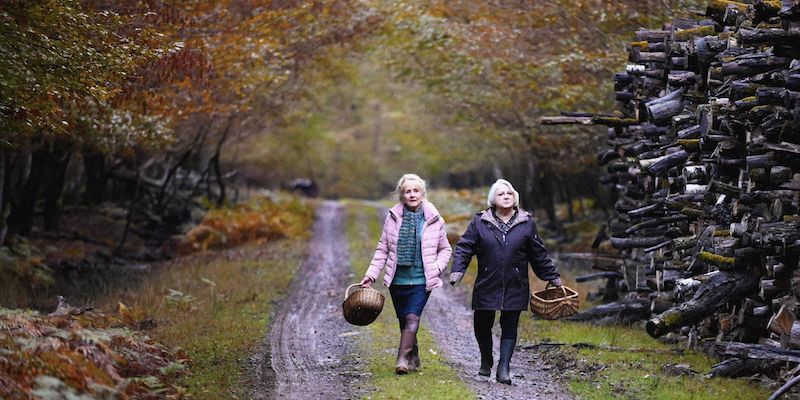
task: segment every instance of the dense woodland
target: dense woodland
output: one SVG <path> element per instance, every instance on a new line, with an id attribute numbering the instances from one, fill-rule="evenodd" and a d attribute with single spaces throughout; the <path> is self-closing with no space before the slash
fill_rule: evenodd
<path id="1" fill-rule="evenodd" d="M 325 196 L 378 197 L 389 192 L 397 170 L 414 170 L 430 178 L 435 186 L 476 186 L 502 174 L 520 183 L 526 202 L 544 206 L 553 218 L 553 200 L 593 194 L 595 186 L 578 183 L 594 176 L 591 155 L 598 141 L 584 130 L 542 129 L 535 118 L 565 107 L 593 111 L 610 104 L 607 76 L 625 60 L 620 46 L 635 28 L 664 18 L 673 12 L 662 2 L 575 2 L 567 4 L 442 2 L 270 1 L 52 1 L 5 1 L 2 6 L 0 85 L 2 92 L 0 152 L 0 243 L 10 236 L 30 234 L 33 229 L 58 232 L 64 208 L 78 204 L 95 207 L 106 202 L 118 203 L 136 217 L 178 228 L 188 217 L 185 204 L 199 194 L 220 205 L 235 194 L 231 187 L 247 183 L 276 189 L 298 178 L 313 178 Z"/>
<path id="2" fill-rule="evenodd" d="M 588 201 L 610 218 L 595 243 L 603 255 L 591 257 L 598 272 L 578 280 L 606 280 L 600 295 L 609 303 L 574 317 L 615 324 L 646 323 L 650 335 L 684 342 L 729 358 L 712 372 L 726 377 L 764 373 L 779 382 L 796 374 L 800 336 L 797 295 L 798 229 L 798 7 L 797 1 L 529 1 L 251 0 L 185 1 L 163 0 L 10 0 L 0 3 L 0 273 L 16 275 L 34 294 L 52 278 L 32 240 L 76 240 L 88 246 L 61 269 L 76 270 L 87 254 L 97 263 L 121 266 L 122 259 L 152 261 L 171 254 L 213 247 L 223 240 L 208 232 L 225 231 L 225 246 L 271 235 L 301 236 L 303 232 L 274 233 L 308 225 L 308 211 L 280 210 L 268 202 L 207 210 L 236 204 L 251 188 L 290 189 L 297 178 L 310 179 L 322 197 L 379 199 L 390 194 L 400 172 L 418 172 L 435 188 L 480 188 L 503 176 L 516 184 L 526 208 L 541 209 L 555 239 L 564 239 L 555 204 Z M 33 344 L 43 331 L 62 333 L 94 328 L 138 327 L 148 320 L 119 304 L 119 317 L 82 318 L 87 309 L 61 304 L 49 317 L 2 308 L 3 329 L 29 333 Z M 114 329 L 115 351 L 151 361 L 144 375 L 158 376 L 167 396 L 185 394 L 175 379 L 189 363 L 183 353 L 137 344 L 148 339 Z M 24 343 L 15 342 L 16 356 L 5 359 L 16 378 L 0 377 L 0 387 L 26 391 L 35 386 Z M 126 380 L 119 391 L 135 397 L 151 391 L 146 381 Z M 143 372 L 111 369 L 114 383 Z M 96 214 L 116 223 L 100 223 L 81 229 Z M 173 242 L 176 234 L 199 238 L 192 243 Z M 42 306 L 26 299 L 13 305 Z"/>

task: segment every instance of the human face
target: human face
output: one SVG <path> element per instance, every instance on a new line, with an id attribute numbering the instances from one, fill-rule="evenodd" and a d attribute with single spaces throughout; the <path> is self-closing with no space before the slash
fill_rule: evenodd
<path id="1" fill-rule="evenodd" d="M 506 185 L 502 185 L 497 188 L 495 195 L 495 205 L 498 209 L 505 210 L 512 209 L 515 203 L 514 192 Z"/>
<path id="2" fill-rule="evenodd" d="M 403 186 L 403 203 L 413 210 L 415 210 L 420 205 L 422 200 L 424 196 L 422 190 L 420 186 L 413 183 L 409 183 Z"/>

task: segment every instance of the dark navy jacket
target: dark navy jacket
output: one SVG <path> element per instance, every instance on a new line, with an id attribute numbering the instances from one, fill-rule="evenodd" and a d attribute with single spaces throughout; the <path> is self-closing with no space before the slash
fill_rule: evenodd
<path id="1" fill-rule="evenodd" d="M 528 278 L 528 264 L 530 264 L 536 276 L 545 281 L 550 281 L 560 276 L 540 238 L 532 214 L 520 209 L 517 217 L 507 234 L 503 235 L 489 208 L 475 216 L 456 246 L 451 272 L 465 272 L 473 256 L 477 256 L 478 264 L 478 273 L 473 292 L 472 308 L 478 310 L 524 310 L 528 308 L 530 292 Z"/>

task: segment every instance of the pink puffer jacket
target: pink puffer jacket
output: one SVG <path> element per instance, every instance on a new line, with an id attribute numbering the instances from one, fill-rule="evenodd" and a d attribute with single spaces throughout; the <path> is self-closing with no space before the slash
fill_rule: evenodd
<path id="1" fill-rule="evenodd" d="M 430 291 L 442 286 L 441 274 L 446 268 L 451 256 L 452 249 L 446 235 L 445 222 L 435 207 L 427 201 L 423 201 L 422 204 L 425 221 L 421 239 L 422 256 L 426 281 L 426 290 Z M 376 281 L 381 270 L 385 267 L 384 284 L 389 287 L 393 279 L 397 264 L 397 245 L 400 227 L 402 221 L 404 208 L 401 202 L 390 209 L 386 218 L 381 236 L 371 263 L 365 275 Z"/>

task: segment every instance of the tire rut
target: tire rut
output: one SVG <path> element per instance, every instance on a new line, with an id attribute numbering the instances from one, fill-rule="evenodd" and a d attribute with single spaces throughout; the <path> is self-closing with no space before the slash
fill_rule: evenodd
<path id="1" fill-rule="evenodd" d="M 357 344 L 352 334 L 352 327 L 346 323 L 341 314 L 342 292 L 351 278 L 348 251 L 343 219 L 343 207 L 335 201 L 325 201 L 318 207 L 308 256 L 298 271 L 291 285 L 288 297 L 281 302 L 270 324 L 270 334 L 261 356 L 254 357 L 254 362 L 260 362 L 261 366 L 255 368 L 262 389 L 252 395 L 254 399 L 357 398 L 360 390 L 356 385 L 363 372 L 364 366 L 359 364 L 359 358 L 351 356 Z"/>
<path id="2" fill-rule="evenodd" d="M 448 286 L 432 291 L 423 316 L 424 322 L 436 340 L 445 356 L 464 382 L 475 392 L 478 399 L 551 399 L 564 400 L 573 398 L 560 384 L 549 371 L 553 368 L 543 355 L 533 350 L 515 349 L 511 364 L 512 386 L 495 382 L 494 374 L 499 353 L 499 337 L 495 332 L 493 336 L 495 365 L 489 378 L 476 375 L 480 365 L 480 354 L 473 332 L 473 311 L 464 302 L 465 290 Z M 523 313 L 522 318 L 528 317 Z"/>
<path id="3" fill-rule="evenodd" d="M 466 292 L 463 287 L 454 287 L 446 285 L 433 291 L 423 314 L 423 327 L 429 329 L 449 363 L 457 372 L 459 376 L 475 393 L 478 399 L 546 399 L 565 400 L 573 398 L 554 377 L 549 371 L 553 368 L 543 354 L 532 350 L 516 348 L 511 362 L 512 385 L 499 384 L 493 379 L 499 352 L 499 337 L 495 332 L 493 336 L 495 365 L 489 378 L 476 375 L 480 365 L 480 355 L 473 331 L 473 312 L 466 302 Z M 383 208 L 378 212 L 381 221 L 386 218 L 387 209 Z M 521 318 L 528 317 L 524 312 Z"/>

